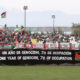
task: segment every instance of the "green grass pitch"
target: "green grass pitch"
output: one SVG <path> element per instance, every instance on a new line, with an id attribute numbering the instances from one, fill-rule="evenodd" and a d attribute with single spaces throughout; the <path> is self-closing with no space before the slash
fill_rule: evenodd
<path id="1" fill-rule="evenodd" d="M 80 66 L 0 66 L 0 80 L 80 80 Z"/>

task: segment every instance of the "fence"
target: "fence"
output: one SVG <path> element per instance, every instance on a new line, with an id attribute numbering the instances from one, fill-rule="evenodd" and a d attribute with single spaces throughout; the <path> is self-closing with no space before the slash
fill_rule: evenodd
<path id="1" fill-rule="evenodd" d="M 14 64 L 12 65 L 27 64 L 55 64 L 53 63 L 57 64 L 68 63 L 73 64 L 80 63 L 80 50 L 73 50 L 75 51 L 71 50 L 51 50 L 47 49 L 49 50 L 35 49 L 14 49 L 16 50 L 11 49 L 7 49 L 5 50 L 0 50 L 0 64 L 5 64 L 10 65 Z"/>
<path id="2" fill-rule="evenodd" d="M 42 43 L 35 44 L 34 48 L 41 49 L 45 48 L 46 49 L 51 49 L 64 50 L 79 50 L 80 48 L 80 43 L 60 43 L 56 42 L 58 43 L 46 43 L 45 45 Z"/>
<path id="3" fill-rule="evenodd" d="M 24 44 L 26 45 L 28 46 L 23 46 L 25 45 L 20 43 L 19 45 L 19 43 L 17 44 L 16 45 L 14 49 L 21 48 L 25 48 L 23 49 L 27 48 L 38 49 L 47 49 L 45 50 L 50 49 L 64 50 L 80 50 L 80 43 L 63 43 L 65 42 L 61 43 L 63 42 L 59 43 L 58 42 L 54 43 L 47 43 L 45 44 L 41 43 L 31 44 L 33 45 L 29 44 L 27 45 L 28 44 Z M 13 49 L 12 46 L 13 45 L 1 43 L 0 45 L 0 49 Z"/>

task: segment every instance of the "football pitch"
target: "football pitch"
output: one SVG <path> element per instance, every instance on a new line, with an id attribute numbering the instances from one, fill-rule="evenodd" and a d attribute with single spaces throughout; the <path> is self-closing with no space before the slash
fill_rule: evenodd
<path id="1" fill-rule="evenodd" d="M 80 66 L 0 66 L 0 80 L 80 80 Z"/>

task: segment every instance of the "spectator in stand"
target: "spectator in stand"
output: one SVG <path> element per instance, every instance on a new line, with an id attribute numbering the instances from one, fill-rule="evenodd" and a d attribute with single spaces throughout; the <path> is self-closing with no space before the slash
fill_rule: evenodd
<path id="1" fill-rule="evenodd" d="M 19 27 L 18 26 L 17 24 L 16 28 L 13 33 L 9 32 L 8 27 L 7 29 L 7 25 L 6 24 L 4 29 L 6 30 L 4 30 L 0 29 L 0 50 L 2 46 L 3 50 L 5 48 L 13 48 L 11 49 L 18 48 L 35 48 L 35 46 L 36 45 L 32 44 L 31 40 L 33 39 L 37 39 L 37 43 L 43 43 L 45 49 L 48 49 L 48 45 L 45 44 L 48 43 L 60 43 L 58 44 L 63 43 L 71 43 L 71 46 L 76 47 L 74 46 L 73 45 L 73 44 L 77 45 L 80 41 L 80 38 L 76 36 L 69 35 L 55 34 L 53 37 L 53 35 L 49 33 L 45 34 L 41 33 L 43 34 L 39 34 L 37 33 L 31 34 L 25 31 L 24 27 L 23 26 Z M 60 44 L 59 48 L 61 49 L 62 47 Z"/>

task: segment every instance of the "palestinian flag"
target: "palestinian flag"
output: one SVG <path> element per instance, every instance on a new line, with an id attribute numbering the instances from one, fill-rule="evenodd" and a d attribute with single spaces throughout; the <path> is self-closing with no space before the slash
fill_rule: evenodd
<path id="1" fill-rule="evenodd" d="M 21 27 L 20 31 L 21 35 L 22 35 L 25 30 L 24 31 L 24 27 Z"/>
<path id="2" fill-rule="evenodd" d="M 76 53 L 75 54 L 75 59 L 76 61 L 80 61 L 80 54 Z"/>
<path id="3" fill-rule="evenodd" d="M 21 29 L 21 34 L 24 30 L 24 27 L 22 28 Z"/>
<path id="4" fill-rule="evenodd" d="M 19 28 L 16 28 L 13 33 L 14 34 L 18 34 L 19 32 Z"/>
<path id="5" fill-rule="evenodd" d="M 1 14 L 1 18 L 6 18 L 6 12 L 4 12 Z"/>
<path id="6" fill-rule="evenodd" d="M 11 49 L 11 45 L 7 44 L 5 44 L 3 48 L 6 49 Z"/>

